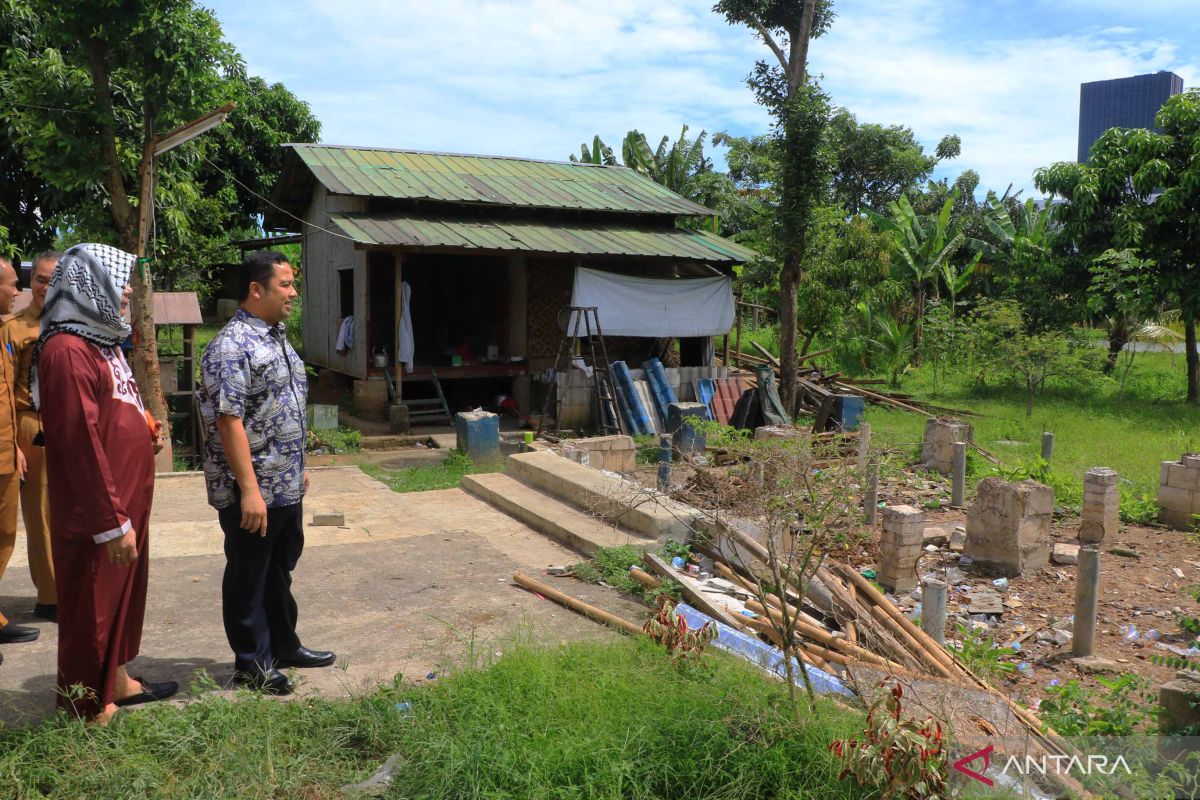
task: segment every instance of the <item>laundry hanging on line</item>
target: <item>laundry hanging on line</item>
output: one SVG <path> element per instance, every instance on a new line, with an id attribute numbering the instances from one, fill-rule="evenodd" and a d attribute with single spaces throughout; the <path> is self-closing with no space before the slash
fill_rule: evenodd
<path id="1" fill-rule="evenodd" d="M 398 344 L 396 352 L 396 362 L 404 365 L 406 370 L 411 373 L 414 366 L 415 346 L 410 311 L 411 286 L 406 282 L 401 282 L 402 298 L 400 313 L 400 322 L 398 328 Z"/>

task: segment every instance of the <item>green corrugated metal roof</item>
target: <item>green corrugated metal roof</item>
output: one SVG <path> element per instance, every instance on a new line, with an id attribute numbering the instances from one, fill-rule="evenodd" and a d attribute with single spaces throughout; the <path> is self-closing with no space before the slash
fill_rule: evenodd
<path id="1" fill-rule="evenodd" d="M 711 216 L 714 212 L 675 193 L 628 168 L 510 158 L 427 153 L 411 151 L 304 144 L 290 145 L 321 184 L 335 194 L 459 203 L 488 204 L 518 207 L 698 216 Z"/>
<path id="2" fill-rule="evenodd" d="M 495 252 L 521 252 L 564 255 L 657 257 L 728 264 L 745 262 L 757 256 L 755 252 L 711 233 L 675 228 L 650 229 L 622 224 L 557 223 L 501 220 L 450 220 L 392 213 L 371 214 L 332 214 L 331 221 L 358 243 L 419 249 L 432 248 Z"/>

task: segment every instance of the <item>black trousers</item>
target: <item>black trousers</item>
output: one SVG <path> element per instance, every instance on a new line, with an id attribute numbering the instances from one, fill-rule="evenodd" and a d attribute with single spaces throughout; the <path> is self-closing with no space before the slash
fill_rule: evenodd
<path id="1" fill-rule="evenodd" d="M 222 585 L 223 621 L 229 643 L 235 655 L 235 670 L 254 673 L 272 669 L 275 655 L 293 653 L 301 644 L 296 632 L 298 609 L 291 591 L 291 574 L 304 548 L 302 503 L 268 510 L 267 536 L 247 532 L 241 528 L 240 500 L 218 511 L 220 524 L 224 533 L 224 549 L 227 561 Z"/>

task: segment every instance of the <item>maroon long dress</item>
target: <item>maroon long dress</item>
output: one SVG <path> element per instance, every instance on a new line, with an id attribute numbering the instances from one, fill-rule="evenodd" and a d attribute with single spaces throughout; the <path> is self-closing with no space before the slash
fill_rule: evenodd
<path id="1" fill-rule="evenodd" d="M 46 341 L 39 360 L 39 387 L 49 492 L 53 559 L 58 581 L 58 704 L 90 719 L 115 700 L 116 668 L 132 660 L 139 652 L 148 583 L 148 529 L 154 482 L 153 442 L 136 384 L 119 348 L 100 348 L 72 334 L 62 333 Z M 115 537 L 131 527 L 135 530 L 138 558 L 132 567 L 109 563 L 106 546 L 93 537 Z"/>

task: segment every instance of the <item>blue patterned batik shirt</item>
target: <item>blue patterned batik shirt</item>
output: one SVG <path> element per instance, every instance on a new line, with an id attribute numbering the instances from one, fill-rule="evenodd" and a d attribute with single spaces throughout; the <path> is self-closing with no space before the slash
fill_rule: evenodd
<path id="1" fill-rule="evenodd" d="M 272 326 L 241 308 L 213 339 L 202 356 L 200 406 L 206 434 L 204 467 L 209 504 L 219 509 L 237 501 L 237 485 L 217 429 L 218 417 L 224 415 L 242 418 L 247 436 L 253 467 L 263 499 L 269 509 L 298 504 L 304 495 L 307 383 L 303 363 L 287 340 L 282 323 Z"/>

